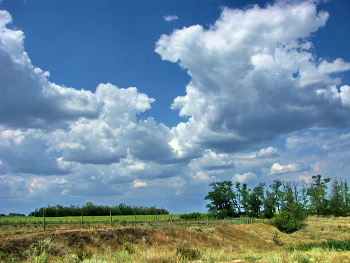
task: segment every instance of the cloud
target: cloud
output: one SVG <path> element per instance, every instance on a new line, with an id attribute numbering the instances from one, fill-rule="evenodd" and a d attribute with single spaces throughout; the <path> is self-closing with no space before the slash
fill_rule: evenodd
<path id="1" fill-rule="evenodd" d="M 70 121 L 78 119 L 82 117 L 89 118 L 95 118 L 99 115 L 102 104 L 98 97 L 89 91 L 81 90 L 77 90 L 57 85 L 47 80 L 49 73 L 33 66 L 27 54 L 24 50 L 24 36 L 22 31 L 18 30 L 17 31 L 6 28 L 6 25 L 12 21 L 10 14 L 6 11 L 0 11 L 0 94 L 0 116 L 1 124 L 13 128 L 31 128 L 66 127 Z"/>
<path id="2" fill-rule="evenodd" d="M 52 133 L 50 143 L 52 149 L 63 153 L 63 157 L 67 160 L 83 163 L 100 164 L 109 164 L 117 162 L 126 157 L 128 148 L 134 143 L 128 138 L 138 126 L 136 115 L 150 108 L 150 104 L 155 100 L 142 93 L 139 93 L 136 88 L 121 89 L 111 84 L 100 84 L 96 90 L 96 94 L 104 105 L 98 118 L 91 120 L 86 118 L 82 118 L 70 125 L 68 130 L 57 130 Z M 133 138 L 131 139 L 139 140 L 139 138 Z M 137 149 L 136 145 L 132 150 Z"/>
<path id="3" fill-rule="evenodd" d="M 232 158 L 227 154 L 217 154 L 214 152 L 210 150 L 206 150 L 202 158 L 200 158 L 192 160 L 191 166 L 193 167 L 197 167 L 197 168 L 209 171 L 216 170 L 220 170 L 233 169 L 234 167 L 234 159 Z"/>
<path id="4" fill-rule="evenodd" d="M 313 175 L 318 172 L 326 176 L 342 176 L 350 170 L 346 165 L 349 157 L 350 86 L 343 84 L 339 73 L 350 69 L 350 64 L 340 58 L 332 61 L 316 57 L 311 41 L 313 34 L 327 22 L 327 12 L 317 12 L 317 7 L 310 2 L 293 1 L 293 5 L 280 2 L 265 8 L 256 6 L 243 10 L 224 8 L 220 18 L 208 30 L 199 25 L 176 30 L 170 35 L 162 35 L 157 43 L 156 50 L 163 60 L 168 60 L 187 70 L 191 79 L 186 88 L 186 95 L 175 98 L 171 108 L 179 110 L 180 116 L 188 116 L 188 120 L 170 128 L 151 117 L 140 119 L 139 115 L 150 109 L 154 100 L 134 87 L 122 88 L 109 83 L 97 85 L 95 93 L 57 85 L 48 81 L 49 73 L 33 66 L 24 48 L 24 33 L 6 28 L 12 17 L 4 10 L 0 14 L 0 199 L 25 201 L 30 199 L 44 205 L 59 198 L 68 205 L 92 196 L 111 203 L 132 201 L 136 198 L 154 205 L 160 200 L 171 199 L 170 206 L 177 201 L 181 204 L 190 200 L 188 207 L 198 207 L 198 200 L 203 201 L 209 181 L 232 180 L 250 183 L 269 180 L 275 175 L 281 175 L 288 179 Z M 269 142 L 278 136 L 284 146 Z M 347 128 L 341 131 L 322 127 Z"/>
<path id="5" fill-rule="evenodd" d="M 242 174 L 238 174 L 234 175 L 233 179 L 231 180 L 236 181 L 242 183 L 250 183 L 254 182 L 258 179 L 257 175 L 251 172 L 249 172 Z"/>
<path id="6" fill-rule="evenodd" d="M 291 164 L 283 166 L 278 163 L 274 163 L 271 167 L 270 172 L 270 174 L 281 174 L 292 173 L 296 173 L 306 171 L 311 171 L 312 169 L 312 167 L 304 165 L 298 164 Z"/>
<path id="7" fill-rule="evenodd" d="M 260 158 L 270 158 L 277 157 L 279 154 L 279 152 L 277 148 L 271 147 L 269 147 L 265 149 L 262 149 L 257 153 L 257 157 Z"/>
<path id="8" fill-rule="evenodd" d="M 170 22 L 178 19 L 179 18 L 175 15 L 166 15 L 168 16 L 164 16 L 164 20 L 168 22 Z"/>
<path id="9" fill-rule="evenodd" d="M 137 180 L 133 181 L 133 188 L 138 188 L 147 187 L 147 183 L 139 181 L 135 181 Z"/>
<path id="10" fill-rule="evenodd" d="M 211 149 L 218 152 L 227 153 L 245 150 L 262 142 L 271 140 L 283 134 L 316 126 L 331 127 L 350 127 L 349 87 L 345 85 L 341 86 L 341 79 L 335 73 L 350 70 L 350 64 L 339 58 L 333 61 L 314 57 L 312 44 L 309 40 L 313 33 L 325 25 L 329 14 L 323 11 L 317 12 L 317 7 L 311 2 L 298 2 L 291 4 L 279 2 L 264 9 L 256 6 L 246 10 L 224 9 L 220 18 L 208 30 L 199 25 L 176 30 L 171 35 L 162 35 L 157 43 L 155 51 L 165 60 L 179 64 L 192 78 L 186 89 L 187 94 L 176 98 L 172 105 L 172 109 L 178 109 L 180 116 L 188 116 L 189 120 L 173 128 L 177 133 L 177 139 L 203 149 Z"/>
<path id="11" fill-rule="evenodd" d="M 23 131 L 17 130 L 6 130 L 0 132 L 0 158 L 8 173 L 20 173 L 44 175 L 61 175 L 70 173 L 71 169 L 70 165 L 60 158 L 51 157 L 47 150 L 49 147 L 46 143 L 44 134 L 34 130 Z"/>

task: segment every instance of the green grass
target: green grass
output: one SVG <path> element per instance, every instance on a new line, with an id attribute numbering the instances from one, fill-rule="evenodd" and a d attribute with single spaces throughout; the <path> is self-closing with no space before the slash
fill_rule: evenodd
<path id="1" fill-rule="evenodd" d="M 306 251 L 310 251 L 315 249 L 319 249 L 327 251 L 350 251 L 350 239 L 337 240 L 331 239 L 326 241 L 320 242 L 316 242 L 305 244 L 300 244 L 296 246 L 294 246 L 290 248 L 291 250 Z"/>
<path id="2" fill-rule="evenodd" d="M 151 227 L 174 226 L 202 226 L 213 225 L 211 226 L 220 225 L 231 225 L 248 224 L 252 223 L 252 219 L 246 218 L 237 218 L 221 220 L 216 220 L 209 218 L 201 220 L 192 220 L 180 219 L 180 214 L 173 215 L 135 215 L 120 215 L 112 216 L 112 224 L 111 226 L 110 216 L 82 216 L 54 217 L 45 217 L 45 228 L 66 228 L 73 229 L 81 227 L 90 229 L 91 228 L 104 228 L 112 226 L 115 227 Z M 17 216 L 11 217 L 8 216 L 4 217 L 0 217 L 0 230 L 23 229 L 31 229 L 35 228 L 40 229 L 44 226 L 44 222 L 42 217 L 35 217 Z"/>
<path id="3" fill-rule="evenodd" d="M 131 222 L 135 221 L 162 221 L 179 220 L 181 215 L 135 215 L 120 215 L 116 215 L 112 217 L 112 222 L 117 222 L 124 221 Z M 85 222 L 110 222 L 110 216 L 82 216 L 68 216 L 66 217 L 45 217 L 46 223 L 54 222 L 61 223 L 71 223 L 75 222 L 79 223 L 83 220 Z M 0 225 L 11 224 L 43 223 L 43 217 L 39 217 L 13 216 L 15 217 L 5 216 L 7 217 L 0 217 Z"/>

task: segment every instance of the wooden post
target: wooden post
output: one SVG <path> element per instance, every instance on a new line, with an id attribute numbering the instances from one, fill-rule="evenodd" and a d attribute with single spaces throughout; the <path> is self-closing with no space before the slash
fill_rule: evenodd
<path id="1" fill-rule="evenodd" d="M 110 225 L 112 228 L 112 213 L 110 209 Z"/>
<path id="2" fill-rule="evenodd" d="M 45 208 L 43 208 L 43 224 L 44 232 L 46 230 L 46 226 L 45 215 Z"/>
<path id="3" fill-rule="evenodd" d="M 81 225 L 83 226 L 84 221 L 84 217 L 83 210 L 82 208 L 81 221 Z"/>
<path id="4" fill-rule="evenodd" d="M 134 213 L 135 213 L 134 218 L 134 222 L 135 222 L 134 226 L 136 229 L 136 207 Z"/>

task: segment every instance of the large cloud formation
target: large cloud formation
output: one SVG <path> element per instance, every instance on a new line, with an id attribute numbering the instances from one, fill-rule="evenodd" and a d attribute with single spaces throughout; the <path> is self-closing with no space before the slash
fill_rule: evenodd
<path id="1" fill-rule="evenodd" d="M 220 18 L 208 29 L 196 25 L 176 30 L 170 35 L 162 35 L 157 42 L 155 51 L 165 60 L 175 63 L 186 70 L 192 79 L 186 88 L 187 95 L 176 97 L 171 107 L 179 110 L 180 115 L 189 117 L 188 121 L 169 128 L 150 117 L 144 120 L 137 115 L 147 111 L 154 100 L 133 87 L 121 88 L 109 83 L 99 85 L 94 92 L 61 86 L 48 81 L 49 74 L 32 65 L 28 55 L 24 50 L 24 32 L 7 28 L 12 19 L 7 11 L 0 11 L 0 199 L 14 202 L 28 200 L 39 203 L 44 199 L 55 203 L 58 197 L 70 204 L 87 196 L 103 197 L 124 202 L 138 198 L 151 201 L 141 205 L 165 205 L 158 200 L 177 200 L 178 204 L 186 202 L 189 212 L 197 207 L 205 194 L 208 183 L 213 180 L 236 180 L 242 182 L 264 181 L 295 175 L 302 177 L 316 170 L 341 175 L 349 156 L 349 133 L 341 134 L 338 130 L 324 131 L 322 127 L 350 128 L 350 86 L 342 84 L 340 72 L 350 70 L 350 64 L 339 58 L 332 61 L 315 57 L 311 35 L 325 25 L 328 18 L 327 12 L 318 12 L 315 3 L 298 1 L 293 4 L 278 2 L 265 8 L 256 6 L 243 10 L 224 8 Z M 262 145 L 282 135 L 286 145 Z"/>
<path id="2" fill-rule="evenodd" d="M 27 54 L 24 50 L 23 42 L 24 38 L 23 32 L 19 30 L 13 30 L 6 28 L 6 25 L 12 21 L 9 13 L 5 11 L 0 11 L 0 90 L 1 94 L 0 101 L 0 112 L 1 124 L 13 128 L 24 128 L 33 127 L 38 128 L 61 127 L 66 127 L 68 121 L 75 120 L 81 117 L 90 118 L 95 118 L 99 115 L 102 104 L 98 97 L 93 94 L 89 91 L 81 90 L 81 91 L 56 85 L 47 80 L 49 73 L 43 71 L 39 68 L 33 66 Z"/>
<path id="3" fill-rule="evenodd" d="M 325 12 L 317 12 L 317 7 L 309 1 L 298 4 L 288 4 L 280 2 L 262 9 L 257 5 L 247 10 L 238 10 L 224 9 L 220 18 L 207 30 L 198 25 L 176 30 L 170 35 L 162 35 L 155 50 L 165 60 L 176 63 L 187 70 L 192 79 L 187 88 L 187 95 L 175 98 L 172 108 L 180 110 L 180 115 L 191 117 L 186 124 L 186 132 L 180 132 L 180 137 L 188 137 L 187 130 L 191 130 L 191 141 L 204 149 L 209 148 L 226 153 L 246 149 L 250 146 L 267 140 L 271 140 L 282 134 L 315 126 L 332 127 L 348 127 L 350 123 L 349 85 L 340 86 L 341 81 L 337 73 L 350 70 L 350 65 L 339 58 L 334 61 L 316 58 L 309 37 L 317 30 L 325 25 L 329 14 Z M 184 130 L 182 123 L 177 129 Z"/>

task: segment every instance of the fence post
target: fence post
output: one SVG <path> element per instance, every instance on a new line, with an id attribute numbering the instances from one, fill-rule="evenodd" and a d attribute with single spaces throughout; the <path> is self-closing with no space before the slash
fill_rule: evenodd
<path id="1" fill-rule="evenodd" d="M 81 225 L 83 228 L 84 218 L 83 210 L 82 208 L 81 219 Z"/>
<path id="2" fill-rule="evenodd" d="M 43 224 L 44 232 L 46 230 L 46 226 L 45 215 L 45 208 L 43 208 Z"/>
<path id="3" fill-rule="evenodd" d="M 135 209 L 134 222 L 135 222 L 134 226 L 136 229 L 136 209 Z"/>
<path id="4" fill-rule="evenodd" d="M 110 209 L 110 225 L 112 228 L 112 213 Z"/>

